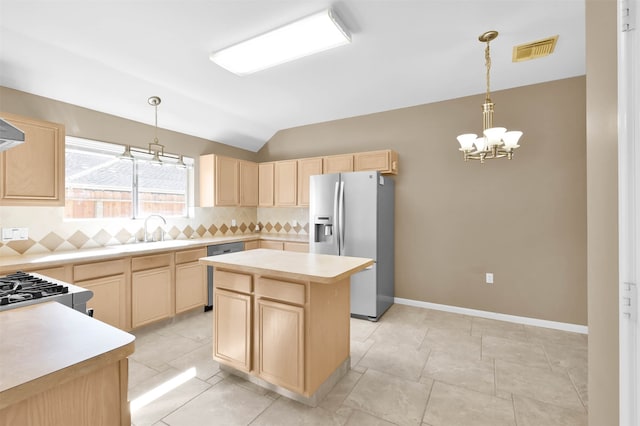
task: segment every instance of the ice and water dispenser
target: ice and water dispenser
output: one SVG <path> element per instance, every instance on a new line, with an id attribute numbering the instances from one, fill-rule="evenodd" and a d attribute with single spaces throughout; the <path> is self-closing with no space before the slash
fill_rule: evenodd
<path id="1" fill-rule="evenodd" d="M 331 243 L 333 240 L 333 233 L 334 229 L 332 218 L 331 216 L 315 216 L 313 225 L 315 230 L 314 235 L 314 242 L 324 242 Z"/>

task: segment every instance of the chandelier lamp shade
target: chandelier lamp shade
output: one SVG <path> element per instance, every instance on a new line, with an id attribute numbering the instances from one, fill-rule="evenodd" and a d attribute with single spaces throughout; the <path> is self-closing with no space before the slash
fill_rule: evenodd
<path id="1" fill-rule="evenodd" d="M 486 94 L 485 101 L 482 106 L 483 122 L 483 133 L 479 138 L 477 134 L 469 133 L 459 135 L 457 139 L 460 144 L 460 149 L 463 153 L 464 161 L 473 160 L 480 160 L 481 163 L 488 159 L 492 159 L 503 158 L 512 159 L 514 151 L 519 147 L 518 142 L 523 133 L 520 131 L 508 131 L 503 127 L 494 127 L 493 122 L 494 104 L 491 100 L 490 91 L 490 70 L 491 66 L 490 49 L 490 41 L 494 40 L 498 35 L 498 31 L 487 31 L 478 37 L 480 42 L 486 43 L 485 53 L 486 73 Z"/>

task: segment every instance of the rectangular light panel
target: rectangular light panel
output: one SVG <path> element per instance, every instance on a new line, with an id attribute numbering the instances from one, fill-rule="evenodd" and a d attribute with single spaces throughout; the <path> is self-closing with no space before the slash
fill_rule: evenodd
<path id="1" fill-rule="evenodd" d="M 344 29 L 331 9 L 327 9 L 276 29 L 221 50 L 212 53 L 209 58 L 220 66 L 237 75 L 247 75 L 271 67 L 326 50 L 350 43 L 351 39 L 349 33 Z"/>

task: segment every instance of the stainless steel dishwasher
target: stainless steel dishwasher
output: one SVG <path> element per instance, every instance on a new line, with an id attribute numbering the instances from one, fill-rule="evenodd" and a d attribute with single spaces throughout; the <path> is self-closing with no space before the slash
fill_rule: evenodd
<path id="1" fill-rule="evenodd" d="M 207 256 L 214 256 L 229 253 L 243 251 L 244 249 L 244 242 L 234 242 L 230 243 L 226 243 L 215 245 L 207 246 Z M 206 311 L 212 310 L 213 306 L 213 286 L 214 274 L 212 266 L 207 266 L 207 275 L 208 297 L 208 302 L 204 309 Z"/>

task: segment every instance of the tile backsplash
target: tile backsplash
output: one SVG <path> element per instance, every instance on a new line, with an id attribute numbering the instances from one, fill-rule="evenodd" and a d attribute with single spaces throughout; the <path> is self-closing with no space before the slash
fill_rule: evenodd
<path id="1" fill-rule="evenodd" d="M 30 230 L 28 240 L 0 243 L 0 256 L 10 256 L 102 247 L 144 240 L 144 219 L 64 220 L 64 207 L 1 207 L 0 212 L 0 227 L 26 227 Z M 308 209 L 300 208 L 251 208 L 218 207 L 214 208 L 195 208 L 191 218 L 166 218 L 168 225 L 163 225 L 160 220 L 149 220 L 148 225 L 149 233 L 154 232 L 159 235 L 158 225 L 162 225 L 166 240 L 235 235 L 258 232 L 269 234 L 281 234 L 304 235 L 308 234 Z M 236 220 L 236 225 L 232 227 L 232 220 Z"/>

